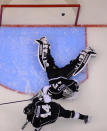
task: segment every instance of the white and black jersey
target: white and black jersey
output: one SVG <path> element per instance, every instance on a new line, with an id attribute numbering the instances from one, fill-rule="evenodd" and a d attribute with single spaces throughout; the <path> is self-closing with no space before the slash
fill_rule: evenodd
<path id="1" fill-rule="evenodd" d="M 37 42 L 39 45 L 39 51 L 38 55 L 39 61 L 45 71 L 46 71 L 48 78 L 50 86 L 48 94 L 49 92 L 52 96 L 54 98 L 58 99 L 63 97 L 63 90 L 65 90 L 65 88 L 68 88 L 72 90 L 73 92 L 78 91 L 79 85 L 78 87 L 78 83 L 74 80 L 69 80 L 69 78 L 78 74 L 84 68 L 88 61 L 90 57 L 91 56 L 97 54 L 91 48 L 87 48 L 81 51 L 75 60 L 71 60 L 69 64 L 61 68 L 60 68 L 56 65 L 55 64 L 53 57 L 51 56 L 50 49 L 50 45 L 47 40 L 46 37 L 42 37 L 39 41 L 38 39 Z M 56 94 L 56 98 L 55 96 Z"/>
<path id="2" fill-rule="evenodd" d="M 63 96 L 63 91 L 68 88 L 72 91 L 74 92 L 78 91 L 78 89 L 79 87 L 77 82 L 73 80 L 69 80 L 65 78 L 61 77 L 63 78 L 59 77 L 61 78 L 53 79 L 49 80 L 50 88 L 49 87 L 48 92 L 49 96 L 51 93 L 52 98 L 55 99 L 59 99 L 65 96 Z"/>
<path id="3" fill-rule="evenodd" d="M 53 102 L 45 103 L 43 98 L 39 99 L 40 98 L 37 98 L 33 99 L 32 103 L 28 105 L 28 106 L 24 108 L 24 112 L 27 116 L 27 120 L 32 123 L 33 126 L 37 128 L 38 128 L 44 125 L 52 123 L 56 121 L 59 115 L 60 109 L 60 108 L 59 104 L 57 104 Z"/>
<path id="4" fill-rule="evenodd" d="M 70 118 L 79 119 L 86 121 L 88 118 L 88 116 L 86 115 L 81 114 L 76 112 L 72 110 L 68 110 L 64 109 L 61 105 L 55 102 L 53 102 L 45 103 L 44 101 L 37 99 L 33 101 L 34 102 L 28 105 L 28 106 L 24 108 L 24 112 L 27 116 L 27 120 L 34 126 L 36 131 L 39 129 L 40 129 L 45 125 L 53 123 L 58 119 L 58 117 Z"/>
<path id="5" fill-rule="evenodd" d="M 59 104 L 57 104 L 53 102 L 48 103 L 40 102 L 36 105 L 36 107 L 34 113 L 34 115 L 31 122 L 32 123 L 34 127 L 39 128 L 37 127 L 41 127 L 47 124 L 50 124 L 56 121 L 59 116 L 60 111 Z"/>

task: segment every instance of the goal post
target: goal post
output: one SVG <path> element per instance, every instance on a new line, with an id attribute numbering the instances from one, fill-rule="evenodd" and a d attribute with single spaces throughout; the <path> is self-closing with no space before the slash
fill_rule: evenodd
<path id="1" fill-rule="evenodd" d="M 80 4 L 68 4 L 50 5 L 10 5 L 10 4 L 8 5 L 4 4 L 6 5 L 1 5 L 0 26 L 32 26 L 30 27 L 37 26 L 71 26 L 76 26 L 78 25 L 78 21 L 80 9 Z"/>

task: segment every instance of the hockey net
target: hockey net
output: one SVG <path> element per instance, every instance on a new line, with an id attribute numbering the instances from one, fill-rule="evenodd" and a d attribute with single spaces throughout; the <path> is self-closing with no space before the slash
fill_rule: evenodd
<path id="1" fill-rule="evenodd" d="M 72 26 L 70 25 L 76 26 L 78 23 L 79 14 L 80 10 L 80 6 L 79 4 L 75 4 L 53 5 L 11 5 L 7 3 L 7 5 L 4 1 L 3 4 L 1 2 L 1 7 L 0 24 L 2 26 Z"/>

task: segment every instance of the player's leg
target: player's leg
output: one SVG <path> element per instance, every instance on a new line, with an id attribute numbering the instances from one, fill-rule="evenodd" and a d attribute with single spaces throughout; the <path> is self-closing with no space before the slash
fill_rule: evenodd
<path id="1" fill-rule="evenodd" d="M 38 51 L 38 55 L 39 61 L 43 69 L 46 70 L 46 68 L 56 68 L 57 67 L 54 62 L 54 60 L 50 53 L 50 46 L 49 42 L 48 42 L 46 37 L 41 37 L 43 38 L 39 38 L 41 39 L 39 40 L 34 41 L 37 42 L 39 44 Z"/>
<path id="2" fill-rule="evenodd" d="M 36 43 L 38 43 L 38 57 L 40 64 L 44 70 L 46 70 L 46 66 L 48 66 L 48 64 L 46 62 L 47 58 L 46 60 L 47 56 L 48 52 L 49 54 L 49 46 L 50 46 L 45 37 L 43 37 L 39 40 L 35 40 Z"/>
<path id="3" fill-rule="evenodd" d="M 64 76 L 68 78 L 69 78 L 76 75 L 82 71 L 88 62 L 91 57 L 91 56 L 95 56 L 96 54 L 94 50 L 89 47 L 90 48 L 87 48 L 81 51 L 76 59 L 70 61 L 70 63 L 64 67 L 60 69 L 62 71 L 60 71 L 62 76 Z"/>
<path id="4" fill-rule="evenodd" d="M 74 70 L 73 75 L 74 76 L 81 72 L 87 64 L 89 62 L 90 58 L 94 56 L 95 57 L 96 56 L 96 52 L 90 47 L 87 47 L 87 48 L 81 51 L 79 55 L 76 59 L 75 61 L 74 59 L 75 66 Z M 72 65 L 72 62 L 71 63 Z"/>
<path id="5" fill-rule="evenodd" d="M 83 123 L 88 123 L 90 119 L 90 116 L 86 115 L 73 111 L 64 109 L 60 104 L 60 112 L 59 117 L 70 118 L 83 120 L 85 122 Z"/>

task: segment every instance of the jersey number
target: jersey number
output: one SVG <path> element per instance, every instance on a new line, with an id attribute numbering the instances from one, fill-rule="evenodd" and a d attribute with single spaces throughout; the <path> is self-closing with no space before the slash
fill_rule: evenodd
<path id="1" fill-rule="evenodd" d="M 48 105 L 42 105 L 42 109 L 47 113 L 41 114 L 42 119 L 43 118 L 45 118 L 51 115 L 50 109 L 52 108 Z"/>

